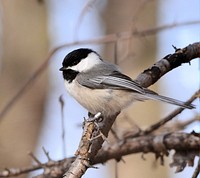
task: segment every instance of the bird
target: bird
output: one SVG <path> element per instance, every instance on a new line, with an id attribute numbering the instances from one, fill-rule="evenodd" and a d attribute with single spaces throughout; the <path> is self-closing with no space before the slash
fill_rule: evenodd
<path id="1" fill-rule="evenodd" d="M 184 102 L 168 97 L 160 95 L 153 91 L 149 89 L 143 87 L 138 83 L 133 80 L 128 76 L 122 73 L 120 69 L 117 65 L 111 63 L 105 60 L 95 51 L 91 49 L 87 48 L 79 48 L 72 51 L 66 55 L 62 63 L 62 67 L 58 70 L 62 71 L 64 82 L 65 87 L 68 93 L 86 109 L 90 114 L 94 115 L 100 112 L 103 117 L 108 118 L 120 113 L 123 109 L 127 107 L 132 103 L 136 101 L 142 101 L 151 99 L 160 101 L 168 103 L 179 106 L 183 108 L 193 109 L 195 105 L 189 104 L 185 104 Z"/>

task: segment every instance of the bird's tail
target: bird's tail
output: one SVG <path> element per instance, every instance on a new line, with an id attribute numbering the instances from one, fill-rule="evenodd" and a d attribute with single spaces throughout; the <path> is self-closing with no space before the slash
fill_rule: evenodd
<path id="1" fill-rule="evenodd" d="M 159 95 L 156 93 L 152 91 L 147 89 L 146 92 L 145 96 L 150 99 L 157 100 L 168 103 L 179 106 L 184 108 L 191 109 L 195 108 L 195 106 L 191 104 L 188 104 L 182 101 L 177 100 L 172 98 L 160 95 Z"/>

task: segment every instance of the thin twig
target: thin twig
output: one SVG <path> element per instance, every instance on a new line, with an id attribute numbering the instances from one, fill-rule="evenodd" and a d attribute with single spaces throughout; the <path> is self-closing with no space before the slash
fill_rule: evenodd
<path id="1" fill-rule="evenodd" d="M 138 128 L 136 129 L 140 130 L 140 127 L 136 124 L 134 120 L 130 118 L 130 116 L 125 113 L 123 113 L 123 120 L 127 121 L 127 123 L 133 127 Z"/>
<path id="2" fill-rule="evenodd" d="M 141 131 L 140 135 L 145 135 L 151 133 L 156 130 L 158 129 L 165 124 L 171 120 L 176 116 L 182 112 L 185 108 L 183 108 L 179 107 L 179 108 L 175 110 L 167 116 L 156 123 L 152 125 L 148 128 L 143 131 Z M 198 97 L 196 96 L 200 94 L 200 89 L 194 93 L 191 97 L 191 98 L 186 101 L 187 104 L 190 104 Z"/>
<path id="3" fill-rule="evenodd" d="M 134 11 L 134 13 L 132 17 L 131 24 L 129 28 L 129 30 L 134 31 L 135 31 L 136 33 L 137 29 L 136 25 L 135 25 L 140 13 L 141 13 L 145 6 L 153 0 L 142 0 L 138 6 Z M 128 42 L 128 54 L 131 48 L 131 39 L 133 38 L 130 38 Z"/>
<path id="4" fill-rule="evenodd" d="M 200 172 L 200 156 L 197 164 L 197 167 L 195 169 L 194 174 L 193 172 L 192 178 L 197 178 Z"/>
<path id="5" fill-rule="evenodd" d="M 35 71 L 30 77 L 27 81 L 18 91 L 8 102 L 2 110 L 1 109 L 0 116 L 0 122 L 2 119 L 6 114 L 12 107 L 20 98 L 25 92 L 26 91 L 28 90 L 30 86 L 37 78 L 37 77 L 41 75 L 44 70 L 48 65 L 48 63 L 50 59 L 56 51 L 60 49 L 62 46 L 59 47 L 54 49 L 47 55 L 47 57 L 42 61 L 44 61 Z"/>
<path id="6" fill-rule="evenodd" d="M 115 168 L 114 166 L 115 170 L 115 178 L 119 178 L 119 170 L 118 161 L 116 160 L 114 164 L 115 164 Z"/>
<path id="7" fill-rule="evenodd" d="M 36 157 L 32 152 L 30 152 L 28 153 L 31 158 L 39 165 L 43 165 L 42 164 Z"/>
<path id="8" fill-rule="evenodd" d="M 52 161 L 52 160 L 48 162 L 38 165 L 38 164 L 25 167 L 21 168 L 11 168 L 0 171 L 0 177 L 9 177 L 18 176 L 20 175 L 29 173 L 33 171 L 39 170 L 46 167 L 54 167 L 58 166 L 62 167 L 66 169 L 67 166 L 68 168 L 68 164 L 72 164 L 70 163 L 76 158 L 72 157 L 70 158 L 54 161 Z"/>
<path id="9" fill-rule="evenodd" d="M 113 126 L 113 129 L 112 127 L 110 131 L 115 139 L 116 140 L 120 140 L 120 139 L 116 132 L 117 127 L 116 122 L 115 122 Z"/>
<path id="10" fill-rule="evenodd" d="M 52 160 L 49 155 L 49 151 L 48 153 L 44 147 L 42 147 L 42 149 L 48 160 L 49 161 L 51 161 Z"/>
<path id="11" fill-rule="evenodd" d="M 196 117 L 189 119 L 185 121 L 180 121 L 180 120 L 173 122 L 170 123 L 169 121 L 167 125 L 166 123 L 163 127 L 161 127 L 158 129 L 156 130 L 160 133 L 164 131 L 173 132 L 178 131 L 182 131 L 191 124 L 195 122 L 199 122 L 200 124 L 200 119 L 198 114 Z"/>
<path id="12" fill-rule="evenodd" d="M 90 8 L 91 10 L 94 5 L 96 1 L 97 0 L 87 0 L 87 1 L 83 7 L 77 21 L 75 25 L 74 32 L 74 40 L 77 41 L 78 35 L 78 30 L 80 29 L 81 21 L 82 23 L 84 16 L 85 18 L 86 13 L 89 12 Z"/>
<path id="13" fill-rule="evenodd" d="M 179 131 L 182 130 L 183 130 L 191 124 L 195 122 L 199 122 L 200 124 L 200 118 L 198 114 L 196 117 L 189 119 L 185 121 L 178 121 L 180 122 L 176 121 L 174 124 L 174 130 L 178 130 L 176 131 L 180 130 Z"/>
<path id="14" fill-rule="evenodd" d="M 132 24 L 136 22 L 136 21 L 139 16 L 139 15 L 147 4 L 151 2 L 153 0 L 145 0 L 141 1 L 138 7 L 137 8 L 136 10 L 135 8 L 134 15 L 132 17 Z"/>
<path id="15" fill-rule="evenodd" d="M 63 157 L 67 156 L 66 155 L 66 148 L 65 133 L 65 127 L 64 112 L 64 101 L 62 95 L 59 97 L 59 101 L 61 106 L 61 121 L 62 133 L 62 137 L 61 135 L 62 140 L 63 144 L 62 142 L 63 146 Z"/>

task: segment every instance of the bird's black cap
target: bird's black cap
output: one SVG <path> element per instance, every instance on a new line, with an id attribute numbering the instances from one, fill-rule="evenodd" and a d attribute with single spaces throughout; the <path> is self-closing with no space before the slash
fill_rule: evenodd
<path id="1" fill-rule="evenodd" d="M 90 49 L 86 48 L 81 48 L 77 49 L 67 54 L 64 59 L 62 64 L 63 66 L 64 67 L 60 68 L 60 71 L 64 71 L 65 69 L 65 68 L 73 66 L 77 64 L 83 59 L 87 57 L 91 52 L 95 52 L 96 54 L 96 52 Z"/>

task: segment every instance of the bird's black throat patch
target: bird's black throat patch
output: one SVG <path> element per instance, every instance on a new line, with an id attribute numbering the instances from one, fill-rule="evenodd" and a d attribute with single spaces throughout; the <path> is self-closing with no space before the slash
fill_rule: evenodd
<path id="1" fill-rule="evenodd" d="M 75 79 L 79 72 L 71 69 L 66 69 L 68 70 L 63 71 L 63 78 L 69 82 L 70 83 Z"/>

